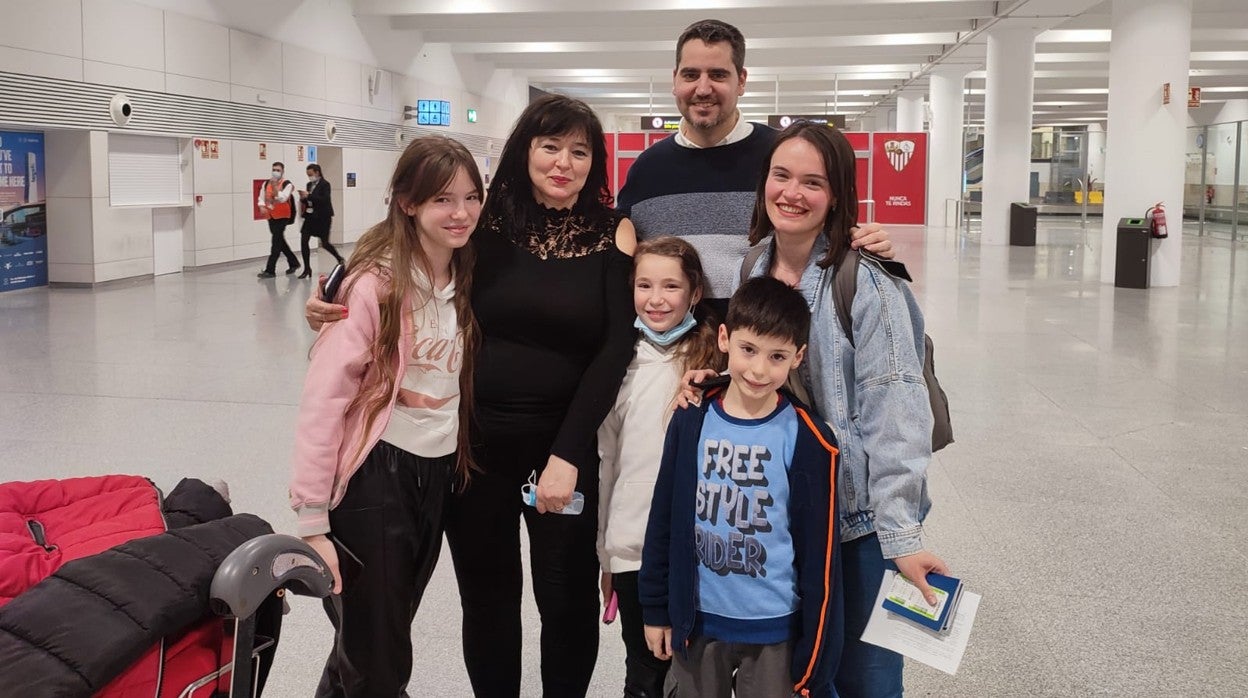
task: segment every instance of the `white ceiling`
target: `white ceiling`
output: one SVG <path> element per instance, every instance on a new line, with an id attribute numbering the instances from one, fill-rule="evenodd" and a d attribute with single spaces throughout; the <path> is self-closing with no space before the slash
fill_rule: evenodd
<path id="1" fill-rule="evenodd" d="M 1108 0 L 1019 0 L 995 2 L 972 0 L 366 0 L 352 0 L 357 17 L 388 21 L 391 30 L 418 32 L 424 43 L 446 43 L 458 57 L 481 60 L 526 75 L 532 85 L 582 98 L 602 114 L 620 117 L 621 126 L 637 115 L 676 113 L 670 93 L 675 39 L 688 23 L 711 16 L 737 25 L 747 38 L 747 89 L 740 106 L 748 118 L 760 120 L 773 113 L 845 113 L 852 120 L 864 113 L 883 115 L 893 108 L 899 88 L 926 93 L 926 72 L 937 63 L 961 63 L 973 68 L 968 80 L 967 123 L 982 123 L 986 30 L 997 24 L 1023 24 L 1042 29 L 1036 46 L 1035 124 L 1082 124 L 1106 118 L 1111 4 Z M 1248 98 L 1248 0 L 1194 0 L 1190 84 L 1202 87 L 1205 103 Z"/>

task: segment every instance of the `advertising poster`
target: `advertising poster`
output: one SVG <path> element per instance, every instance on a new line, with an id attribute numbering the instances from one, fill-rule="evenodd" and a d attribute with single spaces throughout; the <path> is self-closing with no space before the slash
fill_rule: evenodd
<path id="1" fill-rule="evenodd" d="M 0 132 L 0 292 L 47 285 L 46 190 L 45 163 L 43 133 Z"/>
<path id="2" fill-rule="evenodd" d="M 877 132 L 872 135 L 872 182 L 871 197 L 875 202 L 875 220 L 884 224 L 922 225 L 925 221 L 926 202 L 927 150 L 927 134 L 922 132 L 908 133 L 891 133 Z"/>

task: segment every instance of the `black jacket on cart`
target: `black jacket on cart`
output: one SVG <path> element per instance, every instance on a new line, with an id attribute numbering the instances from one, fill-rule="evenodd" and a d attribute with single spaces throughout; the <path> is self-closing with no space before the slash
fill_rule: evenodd
<path id="1" fill-rule="evenodd" d="M 269 524 L 254 515 L 241 514 L 170 530 L 163 534 L 133 540 L 96 555 L 72 561 L 0 609 L 0 694 L 7 696 L 88 696 L 105 687 L 156 643 L 210 616 L 209 591 L 214 573 L 228 554 L 247 540 L 273 532 Z M 172 525 L 190 523 L 230 511 L 227 504 L 198 481 L 185 481 L 166 500 L 165 512 Z M 280 603 L 275 614 L 274 622 L 280 623 Z"/>

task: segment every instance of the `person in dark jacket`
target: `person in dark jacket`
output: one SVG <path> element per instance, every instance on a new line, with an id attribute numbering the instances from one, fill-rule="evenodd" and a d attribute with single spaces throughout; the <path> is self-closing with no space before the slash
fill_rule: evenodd
<path id="1" fill-rule="evenodd" d="M 782 386 L 802 360 L 810 328 L 810 313 L 801 294 L 776 279 L 762 277 L 746 281 L 729 302 L 727 320 L 719 329 L 719 348 L 728 354 L 728 386 L 709 391 L 700 403 L 676 411 L 668 430 L 645 537 L 638 586 L 648 646 L 659 659 L 673 658 L 669 682 L 675 682 L 677 698 L 747 695 L 754 697 L 830 696 L 843 642 L 843 629 L 836 488 L 839 450 L 830 429 Z"/>
<path id="2" fill-rule="evenodd" d="M 320 240 L 320 246 L 327 251 L 341 264 L 344 260 L 329 240 L 330 228 L 334 213 L 331 197 L 331 184 L 323 179 L 321 166 L 312 162 L 306 170 L 309 181 L 306 190 L 298 191 L 302 204 L 303 222 L 301 230 L 301 250 L 304 270 L 298 278 L 310 278 L 312 274 L 310 260 L 310 240 L 313 236 Z"/>

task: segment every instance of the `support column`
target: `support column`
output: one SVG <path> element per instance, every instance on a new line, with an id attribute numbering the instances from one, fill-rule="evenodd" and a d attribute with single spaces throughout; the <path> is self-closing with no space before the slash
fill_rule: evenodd
<path id="1" fill-rule="evenodd" d="M 923 130 L 924 113 L 923 108 L 923 95 L 918 92 L 908 93 L 904 92 L 897 95 L 897 107 L 896 130 L 900 132 L 919 132 Z"/>
<path id="2" fill-rule="evenodd" d="M 1123 217 L 1140 217 L 1158 200 L 1166 203 L 1170 238 L 1154 242 L 1149 282 L 1155 286 L 1178 286 L 1180 274 L 1185 146 L 1185 131 L 1188 119 L 1186 103 L 1190 59 L 1192 0 L 1114 0 L 1112 7 L 1108 115 L 1104 182 L 1106 186 L 1101 253 L 1101 282 L 1112 283 L 1114 278 L 1117 221 Z M 1170 83 L 1170 104 L 1163 104 L 1163 84 Z"/>
<path id="3" fill-rule="evenodd" d="M 964 81 L 968 68 L 958 65 L 937 65 L 930 73 L 930 98 L 931 110 L 928 185 L 928 207 L 926 219 L 929 227 L 959 226 L 959 222 L 954 217 L 954 205 L 947 199 L 960 199 L 962 195 L 964 133 Z M 947 203 L 949 220 L 945 219 Z"/>
<path id="4" fill-rule="evenodd" d="M 1009 207 L 1012 202 L 1028 202 L 1033 98 L 1034 92 L 1035 30 L 1029 27 L 1005 27 L 989 31 L 987 46 L 987 65 L 983 193 L 982 244 L 1006 244 L 1008 240 Z"/>

